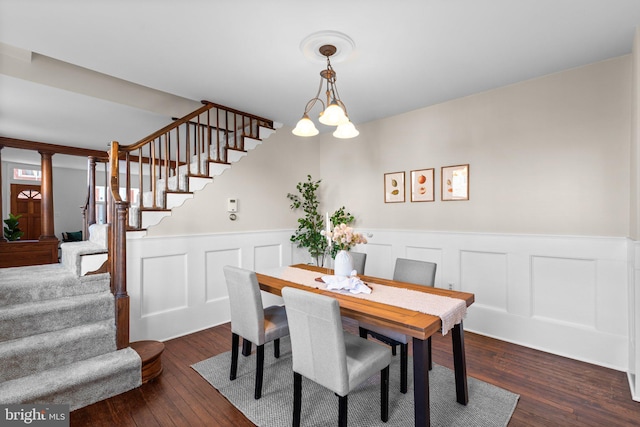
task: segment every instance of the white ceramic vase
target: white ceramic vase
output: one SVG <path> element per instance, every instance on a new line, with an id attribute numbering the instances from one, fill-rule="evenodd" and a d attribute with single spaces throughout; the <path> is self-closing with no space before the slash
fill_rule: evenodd
<path id="1" fill-rule="evenodd" d="M 354 269 L 354 264 L 353 259 L 351 255 L 348 251 L 344 250 L 340 250 L 335 256 L 334 265 L 334 275 L 338 276 L 342 276 L 349 277 Z"/>

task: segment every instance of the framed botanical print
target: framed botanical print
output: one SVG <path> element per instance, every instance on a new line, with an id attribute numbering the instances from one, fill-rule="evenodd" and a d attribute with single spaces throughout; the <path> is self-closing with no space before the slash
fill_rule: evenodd
<path id="1" fill-rule="evenodd" d="M 411 171 L 411 202 L 430 202 L 435 201 L 434 192 L 435 194 L 434 179 L 434 168 L 427 169 L 415 170 Z"/>
<path id="2" fill-rule="evenodd" d="M 385 203 L 390 203 L 405 202 L 405 172 L 396 172 L 392 173 L 384 173 L 384 199 Z"/>
<path id="3" fill-rule="evenodd" d="M 469 200 L 469 164 L 460 165 L 441 167 L 441 197 L 442 201 L 456 201 Z"/>

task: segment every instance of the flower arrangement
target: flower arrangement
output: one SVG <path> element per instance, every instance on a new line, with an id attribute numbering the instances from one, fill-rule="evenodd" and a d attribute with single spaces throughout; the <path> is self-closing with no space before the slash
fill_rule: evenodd
<path id="1" fill-rule="evenodd" d="M 327 239 L 329 241 L 329 245 L 335 248 L 335 252 L 342 250 L 349 250 L 357 244 L 367 244 L 367 239 L 360 233 L 354 232 L 353 228 L 341 223 L 332 230 L 323 230 L 322 233 Z M 333 255 L 334 250 L 332 250 Z"/>

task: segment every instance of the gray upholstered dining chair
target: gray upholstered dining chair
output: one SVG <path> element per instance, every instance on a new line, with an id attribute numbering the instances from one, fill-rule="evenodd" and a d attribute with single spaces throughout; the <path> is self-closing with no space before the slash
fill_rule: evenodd
<path id="1" fill-rule="evenodd" d="M 229 295 L 231 319 L 232 343 L 232 355 L 230 375 L 231 380 L 236 379 L 238 360 L 239 337 L 242 336 L 244 340 L 256 345 L 256 370 L 254 399 L 260 399 L 262 390 L 264 360 L 264 345 L 268 342 L 274 341 L 274 356 L 279 359 L 279 339 L 290 334 L 285 309 L 281 306 L 271 306 L 263 308 L 261 293 L 255 272 L 231 266 L 224 266 L 223 269 Z"/>
<path id="2" fill-rule="evenodd" d="M 388 419 L 389 368 L 391 357 L 388 348 L 376 343 L 345 332 L 341 326 L 339 302 L 333 298 L 286 286 L 282 291 L 290 327 L 290 334 L 292 350 L 292 364 L 294 376 L 293 427 L 299 427 L 301 420 L 302 394 L 302 375 L 335 393 L 339 398 L 339 426 L 347 426 L 347 415 L 348 393 L 364 381 L 379 371 L 381 376 L 381 420 L 385 423 Z"/>
<path id="3" fill-rule="evenodd" d="M 351 255 L 354 262 L 354 268 L 359 276 L 364 274 L 367 254 L 366 253 L 358 252 L 350 252 Z"/>
<path id="4" fill-rule="evenodd" d="M 401 353 L 401 392 L 406 393 L 407 389 L 408 342 L 410 338 L 404 334 L 382 327 L 361 322 L 359 326 L 359 331 L 360 337 L 365 338 L 369 335 L 391 346 L 393 355 L 396 355 L 396 346 L 400 345 Z M 400 258 L 397 257 L 393 276 L 393 280 L 403 282 L 433 287 L 435 283 L 435 277 L 437 264 L 430 262 Z M 427 341 L 429 360 L 429 370 L 432 366 L 431 355 L 431 337 Z"/>

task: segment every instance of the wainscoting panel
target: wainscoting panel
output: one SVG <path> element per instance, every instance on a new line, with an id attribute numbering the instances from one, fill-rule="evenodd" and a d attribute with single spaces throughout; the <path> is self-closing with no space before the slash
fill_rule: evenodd
<path id="1" fill-rule="evenodd" d="M 629 350 L 629 242 L 624 238 L 483 234 L 371 229 L 357 229 L 371 235 L 367 245 L 359 245 L 354 250 L 367 253 L 366 274 L 391 279 L 396 258 L 401 257 L 437 262 L 436 287 L 474 292 L 476 303 L 470 307 L 464 324 L 466 330 L 568 357 L 624 371 L 629 368 L 629 358 L 636 353 Z M 227 322 L 229 318 L 227 294 L 221 269 L 226 263 L 261 271 L 296 263 L 310 263 L 310 258 L 306 250 L 294 247 L 289 240 L 293 229 L 259 232 L 167 237 L 148 237 L 128 240 L 128 289 L 131 300 L 131 340 L 153 339 L 164 340 Z M 279 297 L 263 294 L 263 304 L 283 303 Z M 148 296 L 151 291 L 159 293 L 145 303 L 143 316 L 143 295 Z"/>
<path id="2" fill-rule="evenodd" d="M 157 237 L 146 237 L 127 240 L 127 256 L 128 262 L 127 285 L 131 303 L 131 324 L 130 333 L 132 341 L 149 339 L 162 341 L 194 332 L 229 321 L 229 310 L 228 295 L 222 269 L 223 265 L 232 265 L 253 270 L 273 268 L 298 262 L 303 255 L 298 254 L 294 257 L 292 246 L 289 240 L 292 230 L 245 233 L 229 233 L 209 235 Z M 263 294 L 264 305 L 281 303 L 281 298 Z"/>
<path id="3" fill-rule="evenodd" d="M 276 266 L 282 266 L 282 245 L 278 244 L 271 245 L 257 246 L 254 249 L 254 270 L 259 271 L 264 270 Z"/>
<path id="4" fill-rule="evenodd" d="M 532 284 L 532 312 L 534 316 L 568 322 L 589 327 L 595 327 L 596 311 L 596 260 L 589 260 L 533 256 L 531 260 Z M 571 304 L 572 310 L 567 310 L 567 303 Z"/>
<path id="5" fill-rule="evenodd" d="M 207 303 L 228 298 L 228 293 L 225 287 L 219 285 L 224 282 L 223 266 L 228 265 L 240 267 L 241 253 L 240 249 L 230 249 L 226 250 L 205 251 L 205 301 Z"/>
<path id="6" fill-rule="evenodd" d="M 186 284 L 187 280 L 186 257 L 184 254 L 146 258 L 142 260 L 142 271 L 140 311 L 142 317 L 154 316 L 169 311 L 176 310 L 187 307 L 187 289 Z M 172 286 L 163 286 L 163 283 L 170 283 Z"/>
<path id="7" fill-rule="evenodd" d="M 393 274 L 394 263 L 393 248 L 391 244 L 384 244 L 374 243 L 370 241 L 367 245 L 359 245 L 357 251 L 367 253 L 367 258 L 365 266 L 365 274 L 368 275 L 378 277 L 391 278 Z"/>
<path id="8" fill-rule="evenodd" d="M 506 254 L 500 253 L 480 252 L 472 251 L 460 251 L 460 264 L 461 268 L 460 277 L 461 288 L 476 295 L 475 304 L 486 306 L 498 310 L 506 311 L 508 295 L 507 282 L 507 258 Z"/>
<path id="9" fill-rule="evenodd" d="M 629 268 L 628 272 L 629 282 L 628 294 L 630 318 L 629 321 L 629 362 L 628 377 L 631 393 L 633 400 L 640 401 L 640 242 L 630 240 L 628 254 Z"/>
<path id="10" fill-rule="evenodd" d="M 406 258 L 436 263 L 438 266 L 442 266 L 443 262 L 443 253 L 441 248 L 435 248 L 419 247 L 411 246 L 406 248 L 405 253 Z M 436 272 L 435 283 L 442 283 L 441 279 L 442 274 L 437 267 Z"/>
<path id="11" fill-rule="evenodd" d="M 381 276 L 391 278 L 392 265 L 396 257 L 424 259 L 435 249 L 442 254 L 435 286 L 475 293 L 475 302 L 470 308 L 464 323 L 467 330 L 556 354 L 620 370 L 626 372 L 629 362 L 629 328 L 627 239 L 623 238 L 432 232 L 397 230 L 361 229 L 357 231 L 374 234 L 367 245 L 361 245 L 356 249 L 367 253 L 367 274 L 370 264 L 390 266 Z M 379 260 L 379 247 L 390 247 L 392 251 Z M 428 248 L 423 251 L 416 248 Z"/>

